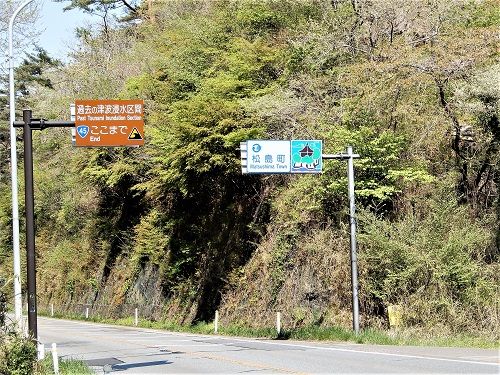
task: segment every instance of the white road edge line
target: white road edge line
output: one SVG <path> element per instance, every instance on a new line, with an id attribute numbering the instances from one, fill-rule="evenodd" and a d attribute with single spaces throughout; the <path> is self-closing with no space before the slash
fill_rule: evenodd
<path id="1" fill-rule="evenodd" d="M 387 353 L 372 351 L 363 351 L 351 349 L 336 348 L 319 346 L 314 346 L 298 344 L 281 343 L 267 342 L 256 341 L 241 339 L 232 339 L 233 341 L 248 342 L 248 343 L 255 342 L 264 343 L 270 345 L 274 345 L 287 346 L 301 348 L 313 349 L 331 351 L 349 352 L 352 353 L 367 354 L 398 357 L 430 360 L 450 362 L 456 362 L 463 363 L 484 365 L 491 366 L 499 366 L 499 364 L 495 363 L 479 361 L 474 361 L 458 359 L 454 359 L 437 357 L 431 357 L 414 355 L 404 354 Z"/>
<path id="2" fill-rule="evenodd" d="M 310 349 L 345 352 L 376 355 L 404 358 L 423 359 L 433 361 L 452 362 L 474 364 L 488 366 L 494 366 L 498 367 L 499 363 L 486 362 L 482 361 L 474 361 L 466 360 L 424 356 L 401 354 L 377 352 L 375 351 L 363 351 L 348 349 L 319 346 L 315 346 L 298 344 L 282 343 L 258 340 L 253 340 L 220 336 L 210 336 L 190 333 L 163 331 L 155 329 L 142 328 L 113 325 L 108 325 L 100 323 L 75 321 L 42 317 L 46 319 L 56 321 L 65 321 L 71 323 L 75 323 L 86 326 L 90 325 L 94 326 L 118 328 L 124 328 L 130 330 L 135 330 L 139 329 L 145 332 L 156 332 L 167 335 L 178 336 L 186 335 L 196 337 L 202 337 L 208 339 L 221 339 L 227 341 L 234 341 L 250 343 L 257 343 L 278 346 L 276 345 Z"/>

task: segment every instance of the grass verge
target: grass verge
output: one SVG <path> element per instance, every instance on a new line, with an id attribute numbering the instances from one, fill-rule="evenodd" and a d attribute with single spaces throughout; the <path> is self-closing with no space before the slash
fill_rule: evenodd
<path id="1" fill-rule="evenodd" d="M 67 360 L 59 360 L 59 375 L 80 375 L 95 374 L 83 361 L 66 359 Z M 39 362 L 36 374 L 39 375 L 50 375 L 54 374 L 54 370 L 52 360 L 52 356 L 46 357 L 43 361 Z"/>
<path id="2" fill-rule="evenodd" d="M 231 325 L 222 327 L 219 323 L 218 335 L 288 340 L 333 341 L 350 342 L 362 344 L 391 345 L 431 346 L 452 347 L 470 347 L 496 349 L 500 347 L 499 341 L 493 338 L 462 334 L 453 336 L 432 334 L 414 329 L 391 330 L 389 331 L 369 328 L 362 330 L 358 336 L 352 330 L 341 327 L 331 327 L 309 326 L 292 329 L 284 329 L 279 336 L 274 328 L 253 328 Z M 201 322 L 193 325 L 181 325 L 177 323 L 163 320 L 155 321 L 140 319 L 137 327 L 208 335 L 214 333 L 214 323 Z M 93 316 L 86 319 L 82 314 L 55 314 L 53 318 L 59 318 L 127 326 L 134 326 L 134 321 L 132 317 L 127 318 L 113 319 L 97 316 Z M 43 313 L 39 315 L 50 316 Z"/>

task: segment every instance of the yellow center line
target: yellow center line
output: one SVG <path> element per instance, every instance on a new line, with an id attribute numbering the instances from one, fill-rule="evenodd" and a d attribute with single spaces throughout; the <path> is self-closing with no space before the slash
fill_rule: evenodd
<path id="1" fill-rule="evenodd" d="M 191 357 L 195 356 L 214 360 L 226 362 L 257 369 L 277 371 L 277 372 L 293 374 L 302 375 L 307 375 L 307 373 L 299 372 L 289 369 L 281 367 L 276 367 L 271 365 L 267 365 L 263 363 L 260 363 L 252 361 L 233 359 L 223 356 L 210 354 L 206 354 L 206 352 L 198 352 L 184 352 Z"/>
<path id="2" fill-rule="evenodd" d="M 267 370 L 290 374 L 303 375 L 307 375 L 307 373 L 301 372 L 294 370 L 281 367 L 277 367 L 253 361 L 232 359 L 224 356 L 209 354 L 199 351 L 182 351 L 182 353 L 192 358 L 200 357 L 239 365 L 262 370 Z M 98 340 L 124 344 L 122 343 L 126 342 L 129 344 L 139 346 L 148 349 L 158 349 L 158 347 L 139 343 L 138 342 L 125 339 L 115 339 L 107 337 L 98 336 L 91 334 L 79 333 L 80 336 L 84 336 L 88 338 L 93 338 Z M 167 346 L 176 347 L 176 344 L 168 345 L 164 345 L 160 345 L 167 348 Z M 200 345 L 205 345 L 205 343 L 200 343 Z M 178 347 L 182 347 L 182 345 L 177 345 Z M 137 341 L 137 337 L 133 339 Z M 135 356 L 127 356 L 131 358 Z M 225 344 L 219 344 L 223 346 Z"/>

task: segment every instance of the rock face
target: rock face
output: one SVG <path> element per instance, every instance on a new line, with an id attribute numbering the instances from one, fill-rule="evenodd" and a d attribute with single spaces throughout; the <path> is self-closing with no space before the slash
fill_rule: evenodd
<path id="1" fill-rule="evenodd" d="M 134 275 L 126 275 L 119 271 L 125 269 L 124 264 L 121 266 L 114 267 L 108 278 L 104 287 L 99 293 L 93 305 L 96 311 L 106 316 L 117 318 L 121 318 L 134 316 L 134 310 L 137 308 L 141 317 L 153 320 L 157 320 L 161 318 L 163 313 L 162 309 L 164 302 L 158 267 L 150 264 L 146 264 Z"/>

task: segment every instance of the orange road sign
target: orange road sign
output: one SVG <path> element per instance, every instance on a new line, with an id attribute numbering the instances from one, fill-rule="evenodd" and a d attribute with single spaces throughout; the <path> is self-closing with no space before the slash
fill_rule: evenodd
<path id="1" fill-rule="evenodd" d="M 75 114 L 76 146 L 90 147 L 107 146 L 140 146 L 144 145 L 144 104 L 142 100 L 75 100 Z"/>

